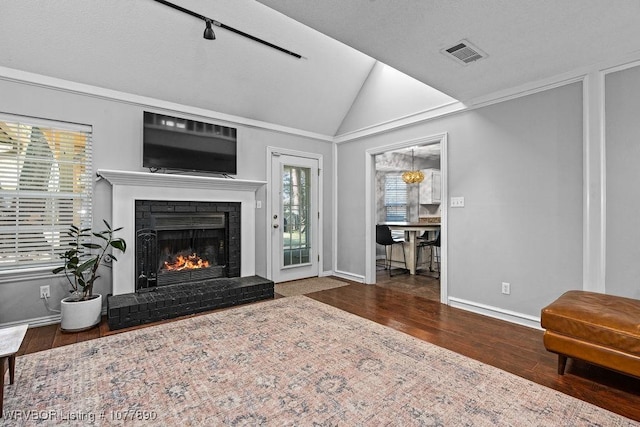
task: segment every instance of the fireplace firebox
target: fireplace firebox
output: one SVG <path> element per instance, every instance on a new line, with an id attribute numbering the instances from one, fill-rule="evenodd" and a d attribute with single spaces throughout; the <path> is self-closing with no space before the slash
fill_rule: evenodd
<path id="1" fill-rule="evenodd" d="M 152 290 L 159 286 L 199 282 L 210 279 L 240 276 L 239 249 L 240 236 L 239 223 L 239 203 L 164 201 L 144 201 L 136 200 L 136 291 L 140 292 Z"/>

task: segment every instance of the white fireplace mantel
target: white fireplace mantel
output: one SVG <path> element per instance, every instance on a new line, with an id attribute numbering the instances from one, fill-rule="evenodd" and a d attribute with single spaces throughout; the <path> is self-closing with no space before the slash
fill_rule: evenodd
<path id="1" fill-rule="evenodd" d="M 247 191 L 254 192 L 267 183 L 263 181 L 246 180 L 188 175 L 136 172 L 113 170 L 104 170 L 102 169 L 97 171 L 98 177 L 103 178 L 110 182 L 112 185 L 157 187 L 186 188 L 214 190 L 216 189 L 225 190 Z"/>
<path id="2" fill-rule="evenodd" d="M 184 175 L 121 171 L 100 169 L 97 173 L 99 177 L 108 181 L 112 186 L 112 226 L 124 228 L 117 234 L 127 242 L 129 251 L 118 257 L 118 261 L 113 264 L 113 295 L 125 294 L 135 292 L 135 200 L 237 202 L 241 203 L 241 277 L 255 276 L 255 191 L 267 183 L 259 181 Z"/>

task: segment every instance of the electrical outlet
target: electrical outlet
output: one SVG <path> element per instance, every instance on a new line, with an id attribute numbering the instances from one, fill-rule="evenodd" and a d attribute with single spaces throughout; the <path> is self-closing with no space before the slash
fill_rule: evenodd
<path id="1" fill-rule="evenodd" d="M 458 196 L 460 197 L 451 197 L 450 200 L 450 205 L 452 208 L 459 207 L 464 207 L 464 197 Z"/>
<path id="2" fill-rule="evenodd" d="M 502 294 L 509 295 L 510 293 L 510 283 L 504 282 L 502 282 Z"/>
<path id="3" fill-rule="evenodd" d="M 40 298 L 42 299 L 46 298 L 50 298 L 50 286 L 48 285 L 44 285 L 46 286 L 40 286 Z"/>

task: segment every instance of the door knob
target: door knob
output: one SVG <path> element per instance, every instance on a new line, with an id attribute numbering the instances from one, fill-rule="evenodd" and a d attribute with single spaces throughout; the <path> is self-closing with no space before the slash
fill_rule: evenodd
<path id="1" fill-rule="evenodd" d="M 273 224 L 273 228 L 275 229 L 279 228 L 279 224 Z"/>

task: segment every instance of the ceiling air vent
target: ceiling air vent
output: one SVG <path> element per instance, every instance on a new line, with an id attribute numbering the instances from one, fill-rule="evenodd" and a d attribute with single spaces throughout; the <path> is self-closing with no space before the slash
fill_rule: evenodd
<path id="1" fill-rule="evenodd" d="M 446 56 L 461 64 L 466 65 L 484 58 L 488 56 L 488 55 L 466 40 L 462 40 L 450 48 L 442 49 L 441 52 Z"/>

